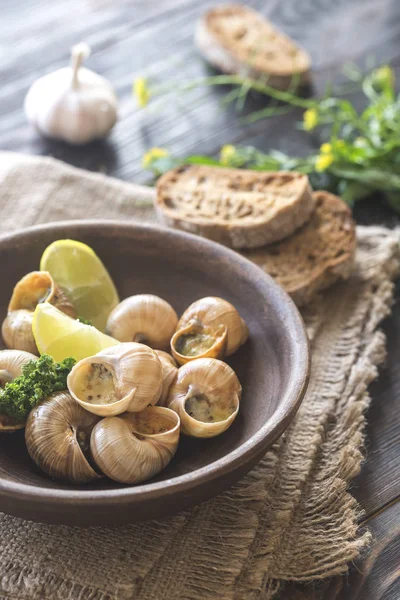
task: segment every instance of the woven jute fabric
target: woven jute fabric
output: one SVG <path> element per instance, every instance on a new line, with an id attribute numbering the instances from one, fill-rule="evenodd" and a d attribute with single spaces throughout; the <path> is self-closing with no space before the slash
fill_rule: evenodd
<path id="1" fill-rule="evenodd" d="M 377 375 L 377 366 L 385 356 L 385 339 L 377 326 L 390 311 L 393 292 L 393 280 L 399 269 L 399 232 L 379 227 L 358 227 L 358 249 L 354 274 L 349 281 L 337 285 L 315 301 L 303 314 L 311 341 L 312 371 L 309 388 L 296 418 L 283 437 L 267 453 L 259 465 L 233 487 L 213 500 L 170 518 L 112 529 L 102 528 L 80 529 L 27 522 L 5 515 L 0 516 L 0 599 L 31 600 L 249 600 L 275 598 L 294 598 L 293 586 L 288 592 L 287 582 L 313 582 L 346 572 L 349 563 L 368 547 L 370 540 L 368 532 L 359 533 L 358 526 L 361 510 L 348 490 L 350 480 L 359 472 L 363 457 L 363 433 L 369 400 L 367 386 Z M 4 153 L 0 157 L 0 233 L 34 224 L 61 219 L 115 218 L 155 221 L 151 203 L 152 191 L 68 167 L 52 159 L 26 157 Z"/>

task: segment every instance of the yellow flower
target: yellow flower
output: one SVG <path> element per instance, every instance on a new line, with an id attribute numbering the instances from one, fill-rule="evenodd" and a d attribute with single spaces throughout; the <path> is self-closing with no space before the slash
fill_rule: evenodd
<path id="1" fill-rule="evenodd" d="M 145 107 L 148 103 L 150 99 L 151 95 L 148 87 L 147 80 L 143 77 L 138 77 L 133 84 L 133 93 L 136 99 L 138 104 L 141 108 Z"/>
<path id="2" fill-rule="evenodd" d="M 334 159 L 333 155 L 329 153 L 330 154 L 323 154 L 317 157 L 315 164 L 315 167 L 316 171 L 321 172 L 325 170 L 333 163 Z"/>
<path id="3" fill-rule="evenodd" d="M 236 150 L 234 146 L 230 144 L 223 146 L 220 151 L 220 160 L 223 165 L 229 165 L 231 160 L 235 156 Z"/>
<path id="4" fill-rule="evenodd" d="M 394 87 L 395 81 L 395 76 L 392 68 L 387 65 L 379 68 L 375 70 L 374 74 L 374 78 L 377 83 L 383 85 L 389 85 Z"/>
<path id="5" fill-rule="evenodd" d="M 145 153 L 142 159 L 142 165 L 144 169 L 149 168 L 154 160 L 161 158 L 167 157 L 169 154 L 167 150 L 162 148 L 156 147 L 154 147 Z"/>
<path id="6" fill-rule="evenodd" d="M 322 154 L 330 154 L 332 151 L 332 147 L 330 143 L 325 143 L 321 145 L 320 150 Z"/>
<path id="7" fill-rule="evenodd" d="M 304 129 L 308 131 L 309 131 L 315 128 L 318 123 L 318 114 L 316 109 L 314 108 L 310 108 L 312 109 L 307 109 L 304 113 L 303 117 L 303 121 Z"/>

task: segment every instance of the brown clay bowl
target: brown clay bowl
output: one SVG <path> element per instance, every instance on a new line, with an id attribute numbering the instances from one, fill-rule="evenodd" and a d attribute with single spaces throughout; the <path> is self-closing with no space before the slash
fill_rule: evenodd
<path id="1" fill-rule="evenodd" d="M 300 315 L 289 297 L 266 275 L 256 266 L 232 251 L 202 238 L 175 231 L 118 222 L 83 221 L 52 224 L 32 228 L 0 238 L 0 316 L 5 315 L 12 287 L 25 273 L 38 268 L 41 254 L 47 245 L 57 239 L 70 238 L 82 241 L 93 247 L 111 273 L 122 298 L 137 293 L 152 293 L 163 297 L 181 313 L 193 300 L 210 295 L 219 296 L 233 302 L 251 330 L 249 340 L 229 361 L 244 386 L 240 412 L 232 427 L 221 436 L 208 440 L 182 439 L 176 456 L 165 471 L 146 484 L 128 487 L 106 479 L 84 486 L 69 486 L 50 479 L 36 467 L 26 451 L 23 431 L 0 435 L 0 511 L 31 520 L 72 525 L 113 525 L 155 518 L 181 510 L 216 495 L 239 479 L 259 461 L 269 447 L 285 430 L 296 412 L 306 389 L 309 372 L 309 358 L 307 338 Z"/>

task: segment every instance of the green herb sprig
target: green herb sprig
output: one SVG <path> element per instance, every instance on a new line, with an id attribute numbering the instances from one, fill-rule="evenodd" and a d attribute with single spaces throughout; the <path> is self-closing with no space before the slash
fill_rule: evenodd
<path id="1" fill-rule="evenodd" d="M 36 406 L 39 402 L 55 392 L 67 389 L 67 376 L 76 362 L 74 358 L 67 358 L 60 363 L 55 362 L 50 356 L 44 354 L 36 361 L 31 361 L 22 367 L 22 375 L 5 385 L 4 389 L 0 391 L 0 414 L 4 414 L 15 420 L 16 423 L 24 422 L 32 408 Z"/>
<path id="2" fill-rule="evenodd" d="M 253 147 L 236 147 L 230 144 L 223 146 L 218 158 L 196 155 L 179 158 L 170 155 L 166 149 L 154 148 L 146 153 L 143 159 L 143 166 L 151 170 L 157 176 L 174 167 L 186 164 L 224 166 L 265 171 L 286 170 L 295 170 L 309 175 L 313 186 L 336 192 L 351 205 L 356 201 L 377 192 L 393 209 L 400 213 L 400 95 L 396 94 L 394 73 L 390 66 L 386 65 L 375 69 L 359 81 L 369 105 L 360 113 L 349 100 L 328 95 L 321 99 L 303 98 L 290 91 L 275 90 L 266 83 L 248 80 L 237 76 L 220 76 L 205 78 L 202 85 L 221 85 L 232 84 L 246 91 L 253 90 L 285 103 L 290 107 L 304 108 L 302 127 L 306 133 L 320 127 L 324 138 L 319 150 L 305 157 L 292 157 L 278 151 L 262 152 Z M 286 107 L 269 107 L 251 114 L 247 119 L 254 120 L 267 116 L 272 116 Z M 201 85 L 200 79 L 185 84 L 188 89 Z M 146 103 L 152 96 L 151 91 L 146 88 Z M 231 97 L 241 97 L 239 91 L 236 95 L 231 93 Z"/>

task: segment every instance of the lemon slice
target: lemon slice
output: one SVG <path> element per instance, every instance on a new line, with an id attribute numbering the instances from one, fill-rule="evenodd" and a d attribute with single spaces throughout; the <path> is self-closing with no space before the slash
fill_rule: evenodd
<path id="1" fill-rule="evenodd" d="M 109 314 L 119 302 L 118 294 L 114 284 L 108 272 L 102 262 L 90 247 L 79 241 L 65 239 L 55 241 L 47 247 L 42 256 L 40 263 L 40 270 L 49 272 L 57 284 L 64 289 L 77 311 L 78 316 L 89 320 L 99 331 L 104 331 Z"/>
<path id="2" fill-rule="evenodd" d="M 92 356 L 101 350 L 120 343 L 113 338 L 102 333 L 93 326 L 86 325 L 68 316 L 49 303 L 45 302 L 37 305 L 34 314 L 32 327 L 34 336 L 38 349 L 41 354 L 49 354 L 56 362 L 60 362 L 68 357 L 73 357 L 78 361 L 87 357 Z"/>

